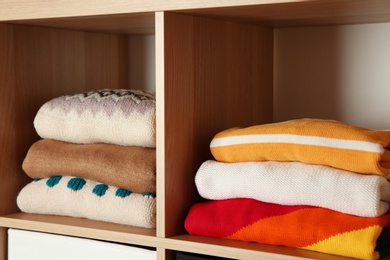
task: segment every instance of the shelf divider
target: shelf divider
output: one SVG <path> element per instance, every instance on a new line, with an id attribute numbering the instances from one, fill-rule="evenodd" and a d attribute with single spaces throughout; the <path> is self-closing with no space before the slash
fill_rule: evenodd
<path id="1" fill-rule="evenodd" d="M 158 216 L 160 223 L 158 232 L 159 236 L 168 237 L 184 232 L 184 220 L 189 209 L 194 203 L 201 200 L 195 187 L 194 178 L 196 171 L 204 161 L 212 158 L 209 148 L 210 141 L 216 133 L 227 128 L 239 126 L 243 127 L 272 121 L 273 69 L 273 29 L 259 26 L 231 22 L 169 12 L 164 12 L 163 16 L 164 28 L 163 42 L 164 50 L 164 90 L 158 88 L 160 103 L 160 120 L 164 120 L 157 128 L 165 133 L 157 136 L 165 142 L 158 148 L 164 159 L 158 156 L 157 161 L 164 160 L 158 167 L 158 183 L 164 187 L 158 191 L 163 193 L 163 201 L 159 201 L 161 207 Z M 166 230 L 159 230 L 162 226 Z"/>

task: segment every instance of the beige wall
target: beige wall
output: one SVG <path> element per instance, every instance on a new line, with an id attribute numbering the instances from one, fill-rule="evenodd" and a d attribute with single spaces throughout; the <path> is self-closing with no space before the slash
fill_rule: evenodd
<path id="1" fill-rule="evenodd" d="M 294 118 L 307 117 L 315 117 L 337 119 L 356 125 L 371 128 L 390 128 L 390 23 L 377 24 L 292 28 L 275 29 L 275 66 L 274 109 L 274 121 L 280 121 Z"/>
<path id="2" fill-rule="evenodd" d="M 155 91 L 155 79 L 156 81 L 155 72 L 155 35 L 134 35 L 129 37 L 129 89 L 139 89 L 154 93 Z"/>

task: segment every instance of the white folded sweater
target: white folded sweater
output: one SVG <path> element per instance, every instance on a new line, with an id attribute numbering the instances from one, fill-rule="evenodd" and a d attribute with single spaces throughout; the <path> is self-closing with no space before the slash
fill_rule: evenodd
<path id="1" fill-rule="evenodd" d="M 17 204 L 21 211 L 28 213 L 39 214 L 58 215 L 85 218 L 96 220 L 141 227 L 150 228 L 155 228 L 156 224 L 156 203 L 155 194 L 145 193 L 147 194 L 133 193 L 130 191 L 103 184 L 90 180 L 68 176 L 54 176 L 46 179 L 36 179 L 24 187 L 20 192 L 17 198 Z"/>
<path id="2" fill-rule="evenodd" d="M 378 175 L 363 175 L 321 165 L 311 165 L 298 162 L 274 162 L 276 161 L 226 163 L 209 160 L 203 163 L 196 174 L 195 181 L 199 194 L 204 198 L 212 200 L 219 200 L 235 198 L 250 198 L 265 202 L 286 205 L 309 205 L 327 208 L 344 213 L 365 217 L 374 217 L 382 215 L 389 210 L 390 194 L 390 184 L 386 178 Z"/>
<path id="3" fill-rule="evenodd" d="M 80 144 L 101 143 L 106 143 L 130 146 L 155 147 L 155 115 L 156 111 L 155 96 L 152 94 L 137 90 L 114 90 L 104 89 L 73 95 L 68 95 L 55 98 L 43 104 L 37 113 L 34 122 L 35 129 L 41 138 L 50 139 L 55 139 L 61 141 Z"/>

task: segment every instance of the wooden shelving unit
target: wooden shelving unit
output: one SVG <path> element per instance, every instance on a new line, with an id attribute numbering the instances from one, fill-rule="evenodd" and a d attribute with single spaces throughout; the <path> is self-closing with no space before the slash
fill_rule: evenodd
<path id="1" fill-rule="evenodd" d="M 171 259 L 174 251 L 183 251 L 234 258 L 249 259 L 347 259 L 298 249 L 219 239 L 198 237 L 187 235 L 182 224 L 190 206 L 200 200 L 194 184 L 194 176 L 199 165 L 205 160 L 211 158 L 209 143 L 214 134 L 221 130 L 237 125 L 244 126 L 272 122 L 273 118 L 274 54 L 274 29 L 283 26 L 311 26 L 359 23 L 390 22 L 390 2 L 385 0 L 318 0 L 304 1 L 282 0 L 232 0 L 210 1 L 202 0 L 180 1 L 154 0 L 146 1 L 112 1 L 96 0 L 93 5 L 88 1 L 30 1 L 9 0 L 0 2 L 0 175 L 0 259 L 7 259 L 7 228 L 16 228 L 90 238 L 155 248 L 159 259 Z M 49 99 L 65 94 L 100 88 L 128 88 L 128 58 L 131 54 L 127 48 L 128 34 L 154 34 L 156 41 L 157 150 L 157 230 L 148 230 L 87 220 L 63 217 L 31 215 L 20 213 L 16 205 L 16 197 L 21 188 L 30 181 L 20 168 L 25 155 L 32 143 L 39 139 L 35 132 L 32 122 L 38 108 Z"/>

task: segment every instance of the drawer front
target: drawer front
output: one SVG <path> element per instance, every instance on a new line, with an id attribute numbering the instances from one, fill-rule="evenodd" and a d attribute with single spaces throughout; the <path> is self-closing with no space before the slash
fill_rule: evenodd
<path id="1" fill-rule="evenodd" d="M 32 260 L 43 260 L 50 259 L 63 260 L 67 259 L 80 260 L 90 259 L 99 260 L 115 259 L 148 260 L 156 259 L 156 251 L 112 243 L 80 238 L 49 234 L 45 233 L 12 229 L 8 229 L 8 260 L 23 260 L 27 259 Z"/>

